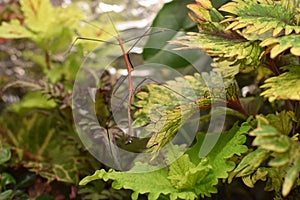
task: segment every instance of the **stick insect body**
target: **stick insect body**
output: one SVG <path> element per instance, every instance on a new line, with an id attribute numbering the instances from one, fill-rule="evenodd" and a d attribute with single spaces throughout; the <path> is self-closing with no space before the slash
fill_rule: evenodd
<path id="1" fill-rule="evenodd" d="M 128 87 L 127 106 L 127 110 L 128 130 L 128 136 L 129 136 L 126 143 L 128 144 L 131 143 L 131 139 L 134 134 L 133 133 L 132 125 L 131 112 L 131 106 L 133 91 L 132 74 L 131 74 L 134 68 L 131 62 L 129 55 L 129 53 L 134 47 L 143 37 L 163 31 L 163 30 L 151 33 L 148 33 L 150 29 L 148 29 L 141 35 L 137 37 L 124 41 L 120 36 L 112 20 L 108 14 L 108 16 L 110 21 L 113 26 L 114 30 L 116 33 L 116 35 L 113 35 L 106 31 L 92 24 L 91 25 L 99 29 L 115 38 L 117 41 L 117 43 L 115 43 L 99 39 L 94 38 L 82 37 L 77 37 L 73 43 L 71 47 L 79 40 L 84 40 L 97 42 L 101 42 L 115 45 L 119 45 L 122 52 L 123 58 L 126 66 L 128 82 Z M 136 40 L 129 50 L 125 52 L 124 44 L 131 41 Z M 91 23 L 86 22 L 89 24 Z"/>

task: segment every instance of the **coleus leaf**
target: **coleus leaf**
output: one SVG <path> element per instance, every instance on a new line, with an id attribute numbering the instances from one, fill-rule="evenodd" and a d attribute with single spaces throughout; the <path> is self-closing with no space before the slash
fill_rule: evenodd
<path id="1" fill-rule="evenodd" d="M 211 165 L 208 165 L 207 159 L 202 159 L 200 163 L 196 166 L 195 164 L 190 161 L 189 157 L 186 153 L 170 165 L 168 178 L 171 182 L 173 186 L 174 187 L 178 189 L 184 190 L 185 189 L 189 190 L 199 183 L 202 182 L 205 177 L 208 176 L 211 169 Z"/>
<path id="2" fill-rule="evenodd" d="M 227 132 L 221 134 L 219 139 L 217 143 L 211 151 L 205 158 L 208 159 L 208 164 L 211 166 L 211 170 L 208 176 L 205 177 L 202 184 L 197 185 L 197 189 L 200 194 L 205 194 L 206 196 L 210 196 L 210 193 L 217 193 L 216 189 L 214 186 L 218 183 L 218 179 L 223 178 L 228 178 L 228 172 L 234 169 L 235 165 L 233 161 L 226 160 L 234 155 L 240 155 L 248 150 L 247 146 L 243 145 L 246 140 L 246 135 L 251 128 L 251 127 L 246 121 L 240 127 L 236 124 Z M 190 157 L 193 162 L 201 160 L 199 157 L 199 150 L 202 143 L 205 135 L 203 134 L 198 136 L 198 142 L 187 152 L 190 156 Z"/>
<path id="3" fill-rule="evenodd" d="M 22 38 L 27 38 L 34 37 L 34 34 L 29 30 L 22 26 L 18 20 L 11 20 L 11 22 L 10 23 L 4 22 L 2 22 L 2 24 L 0 28 L 0 36 L 3 38 L 17 38 L 15 39 Z"/>
<path id="4" fill-rule="evenodd" d="M 297 23 L 297 16 L 299 12 L 296 8 L 290 5 L 288 9 L 287 8 L 282 1 L 272 1 L 250 0 L 235 0 L 221 7 L 220 10 L 234 15 L 236 16 L 229 15 L 224 22 L 230 22 L 230 25 L 225 29 L 230 30 L 230 29 L 235 30 L 243 29 L 241 34 L 245 36 L 245 35 L 249 35 L 253 36 L 253 38 L 261 40 L 271 36 L 276 36 L 282 34 L 281 32 L 284 32 L 286 36 L 293 32 L 300 33 L 300 27 Z M 271 34 L 264 34 L 270 31 L 273 33 Z"/>
<path id="5" fill-rule="evenodd" d="M 173 44 L 185 46 L 177 49 L 193 48 L 197 48 L 203 50 L 210 56 L 215 57 L 214 62 L 220 62 L 226 59 L 231 62 L 230 64 L 231 66 L 241 64 L 243 68 L 249 68 L 251 69 L 261 64 L 259 58 L 262 52 L 262 49 L 257 42 L 249 41 L 244 41 L 240 38 L 236 38 L 232 35 L 220 34 L 198 33 L 188 33 L 188 35 L 171 42 Z"/>
<path id="6" fill-rule="evenodd" d="M 146 169 L 150 167 L 137 162 L 135 167 L 127 172 L 117 172 L 111 169 L 107 172 L 104 170 L 97 170 L 93 175 L 85 177 L 80 183 L 80 185 L 84 185 L 91 181 L 99 179 L 103 179 L 104 181 L 113 180 L 113 187 L 117 189 L 123 188 L 133 190 L 132 199 L 137 199 L 139 194 L 148 194 L 148 199 L 158 199 L 162 195 L 166 195 L 170 197 L 170 199 L 196 199 L 199 195 L 204 196 L 209 196 L 213 193 L 217 192 L 215 186 L 220 178 L 227 178 L 229 173 L 235 166 L 235 162 L 226 160 L 235 154 L 238 155 L 247 151 L 247 147 L 244 144 L 246 140 L 245 134 L 250 130 L 251 126 L 246 122 L 240 127 L 236 124 L 230 131 L 222 133 L 220 139 L 211 152 L 206 157 L 202 158 L 199 157 L 199 149 L 203 142 L 204 134 L 200 134 L 197 138 L 197 143 L 185 154 L 177 160 L 172 163 L 168 167 L 146 173 L 134 173 L 136 168 L 142 167 Z"/>
<path id="7" fill-rule="evenodd" d="M 82 164 L 78 160 L 74 158 L 71 158 L 66 160 L 62 163 L 56 163 L 55 161 L 51 163 L 45 162 L 37 162 L 31 161 L 24 163 L 24 167 L 28 168 L 29 170 L 38 174 L 49 181 L 49 182 L 55 180 L 62 182 L 69 183 L 78 183 L 78 172 Z"/>
<path id="8" fill-rule="evenodd" d="M 282 153 L 287 151 L 289 147 L 289 143 L 288 139 L 273 127 L 268 125 L 261 125 L 261 126 L 257 128 L 249 134 L 252 136 L 256 136 L 256 137 L 253 142 L 253 145 L 258 146 L 259 146 L 264 149 L 275 152 Z"/>
<path id="9" fill-rule="evenodd" d="M 251 174 L 256 171 L 261 164 L 268 158 L 270 153 L 266 150 L 258 148 L 254 151 L 246 155 L 236 168 L 234 170 L 235 173 L 237 173 L 236 176 L 239 177 L 247 176 L 247 175 Z"/>
<path id="10" fill-rule="evenodd" d="M 152 135 L 148 142 L 147 146 L 151 151 L 155 152 L 159 150 L 168 143 L 189 118 L 200 111 L 211 109 L 211 104 L 214 103 L 214 106 L 226 106 L 226 89 L 230 87 L 233 79 L 223 79 L 218 71 L 209 73 L 196 74 L 193 76 L 186 76 L 182 78 L 177 78 L 173 81 L 169 81 L 164 85 L 150 84 L 145 86 L 144 90 L 137 93 L 134 105 L 136 106 L 137 110 L 134 115 L 135 120 L 133 123 L 133 127 L 144 127 L 144 135 L 148 137 Z M 231 94 L 229 98 L 233 98 L 234 94 Z"/>
<path id="11" fill-rule="evenodd" d="M 76 138 L 73 137 L 75 133 L 70 131 L 66 134 L 61 128 L 59 121 L 55 114 L 50 116 L 45 113 L 43 114 L 35 113 L 32 115 L 28 115 L 25 117 L 19 117 L 16 115 L 10 118 L 6 117 L 4 123 L 2 118 L 0 122 L 8 131 L 7 138 L 13 144 L 12 147 L 16 150 L 17 154 L 14 158 L 18 162 L 22 161 L 22 166 L 48 180 L 49 182 L 55 180 L 68 183 L 77 183 L 81 172 L 85 173 L 83 169 L 88 165 L 85 159 L 83 162 L 82 154 L 80 154 L 79 143 L 75 142 Z M 16 126 L 16 119 L 18 119 L 18 126 Z"/>
<path id="12" fill-rule="evenodd" d="M 70 42 L 72 40 L 73 30 L 78 24 L 79 21 L 84 19 L 83 15 L 77 8 L 69 6 L 65 8 L 52 6 L 49 0 L 42 0 L 38 1 L 30 0 L 20 0 L 21 8 L 25 17 L 23 25 L 18 20 L 13 20 L 9 23 L 4 23 L 0 28 L 0 37 L 9 38 L 28 38 L 32 40 L 37 43 L 41 47 L 50 51 L 56 51 L 66 47 Z M 61 42 L 56 42 L 59 40 Z"/>
<path id="13" fill-rule="evenodd" d="M 262 96 L 267 97 L 268 97 L 271 102 L 275 100 L 300 100 L 300 70 L 299 66 L 286 66 L 282 68 L 287 70 L 289 70 L 288 71 L 276 77 L 272 77 L 266 80 L 264 85 L 260 87 L 267 89 L 261 93 Z"/>
<path id="14" fill-rule="evenodd" d="M 19 3 L 21 3 L 21 7 L 25 17 L 25 22 L 30 31 L 37 33 L 47 31 L 50 27 L 48 26 L 56 20 L 56 19 L 53 14 L 54 14 L 54 8 L 48 0 L 35 1 L 31 0 L 23 0 Z"/>
<path id="15" fill-rule="evenodd" d="M 261 180 L 267 180 L 267 186 L 269 190 L 273 189 L 278 190 L 278 188 L 282 188 L 282 195 L 287 196 L 294 186 L 298 186 L 300 167 L 300 147 L 299 142 L 292 139 L 285 134 L 280 132 L 279 130 L 285 130 L 285 128 L 274 127 L 272 123 L 283 119 L 274 120 L 275 116 L 282 119 L 284 116 L 291 121 L 291 117 L 284 112 L 284 114 L 277 113 L 276 115 L 271 117 L 265 117 L 261 116 L 257 117 L 258 123 L 258 127 L 248 134 L 256 137 L 253 142 L 253 145 L 259 146 L 256 150 L 250 153 L 243 159 L 235 170 L 238 176 L 240 176 L 250 185 L 254 184 L 259 178 L 255 173 L 264 167 L 264 161 L 269 160 L 268 164 L 269 166 L 267 170 L 268 174 L 265 176 L 261 176 Z M 273 121 L 268 122 L 269 119 Z"/>
<path id="16" fill-rule="evenodd" d="M 83 14 L 79 10 L 74 7 L 70 6 L 65 8 L 52 6 L 49 0 L 42 0 L 38 1 L 30 0 L 21 0 L 21 8 L 25 16 L 25 21 L 26 27 L 34 33 L 44 36 L 44 38 L 48 38 L 52 37 L 58 33 L 64 28 L 74 28 L 79 20 L 83 20 L 84 18 Z M 53 29 L 53 27 L 57 27 L 57 29 Z"/>
<path id="17" fill-rule="evenodd" d="M 282 111 L 282 112 L 274 114 L 269 114 L 266 116 L 265 116 L 271 126 L 275 127 L 279 132 L 285 134 L 285 135 L 289 135 L 292 130 L 293 126 L 293 122 L 296 122 L 295 114 L 293 112 L 289 111 Z"/>
<path id="18" fill-rule="evenodd" d="M 213 7 L 212 3 L 208 0 L 196 0 L 196 4 L 189 4 L 187 7 L 194 13 L 189 13 L 190 18 L 197 24 L 200 31 L 209 32 L 222 32 L 225 28 L 226 24 L 222 24 L 220 23 L 224 18 L 221 13 L 217 11 L 217 9 Z"/>
<path id="19" fill-rule="evenodd" d="M 260 43 L 260 46 L 265 47 L 270 47 L 263 53 L 271 53 L 271 58 L 275 58 L 276 57 L 281 53 L 289 49 L 290 49 L 291 54 L 295 55 L 296 56 L 300 56 L 300 44 L 299 46 L 300 40 L 300 35 L 298 34 L 290 34 L 292 35 L 283 36 L 275 38 L 271 37 L 264 40 Z"/>
<path id="20" fill-rule="evenodd" d="M 168 177 L 168 173 L 167 169 L 161 169 L 156 171 L 145 173 L 143 173 L 117 172 L 111 169 L 107 172 L 103 169 L 97 170 L 94 174 L 83 179 L 80 183 L 80 185 L 84 185 L 93 180 L 102 179 L 105 181 L 114 180 L 113 184 L 112 186 L 117 189 L 124 188 L 133 190 L 132 199 L 138 199 L 139 194 L 148 194 L 148 199 L 153 200 L 158 199 L 161 194 L 166 195 L 172 195 L 171 199 L 177 199 L 177 197 L 181 197 L 185 199 L 194 199 L 197 197 L 193 193 L 186 191 L 181 191 L 173 187 Z"/>

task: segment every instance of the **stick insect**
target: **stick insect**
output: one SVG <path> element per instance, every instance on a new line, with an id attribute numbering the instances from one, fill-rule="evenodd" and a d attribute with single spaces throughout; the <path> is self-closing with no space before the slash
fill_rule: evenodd
<path id="1" fill-rule="evenodd" d="M 143 37 L 154 34 L 157 34 L 165 30 L 161 29 L 150 33 L 150 29 L 147 29 L 143 34 L 139 36 L 125 41 L 121 38 L 119 33 L 116 28 L 110 16 L 108 16 L 110 22 L 113 26 L 116 35 L 113 35 L 103 30 L 102 31 L 112 36 L 118 43 L 109 42 L 111 41 L 106 41 L 99 39 L 84 37 L 77 37 L 73 43 L 72 46 L 79 40 L 85 40 L 110 44 L 119 46 L 124 60 L 127 71 L 128 87 L 128 93 L 126 97 L 127 99 L 127 113 L 128 127 L 128 131 L 127 135 L 129 136 L 126 143 L 131 143 L 131 138 L 133 135 L 132 125 L 131 112 L 131 105 L 133 92 L 134 90 L 132 80 L 131 72 L 133 71 L 133 67 L 128 54 Z M 89 86 L 93 85 L 97 85 L 91 82 L 92 78 L 80 77 L 80 72 L 76 75 L 78 75 L 77 80 L 82 78 L 83 81 L 79 81 L 81 86 L 79 87 L 74 86 L 74 94 L 82 94 L 77 96 L 82 101 L 80 107 L 84 107 L 83 102 L 88 100 L 83 98 L 87 95 L 83 89 L 84 85 L 89 85 Z M 85 115 L 88 113 L 93 112 L 91 108 L 86 108 L 85 111 L 79 107 L 78 111 L 81 116 Z M 126 52 L 124 45 L 126 42 L 134 41 L 133 45 Z M 117 157 L 116 153 L 111 146 L 107 148 L 111 150 L 112 157 Z M 75 123 L 81 123 L 82 125 L 82 120 L 75 117 Z M 113 140 L 113 136 L 108 134 L 109 140 Z M 95 123 L 94 117 L 89 119 Z M 109 145 L 113 143 L 113 141 L 108 141 Z M 109 134 L 108 128 L 106 133 Z M 96 79 L 99 77 L 95 77 Z M 85 104 L 88 105 L 88 103 Z"/>
<path id="2" fill-rule="evenodd" d="M 128 83 L 128 91 L 127 108 L 128 128 L 128 135 L 130 136 L 134 135 L 132 133 L 132 129 L 131 122 L 132 124 L 131 113 L 131 109 L 130 111 L 131 104 L 131 100 L 133 92 L 132 78 L 131 73 L 133 70 L 133 66 L 130 60 L 129 53 L 134 47 L 141 39 L 142 37 L 146 35 L 149 30 L 148 30 L 136 40 L 134 44 L 129 50 L 125 51 L 124 44 L 125 42 L 129 42 L 127 41 L 123 41 L 123 40 L 120 36 L 120 35 L 115 26 L 110 16 L 108 15 L 110 22 L 113 26 L 114 30 L 115 31 L 117 35 L 113 35 L 109 33 L 104 30 L 103 31 L 109 34 L 115 38 L 117 40 L 118 44 L 119 45 L 122 52 L 124 61 L 126 66 L 127 71 Z M 74 43 L 78 40 L 87 40 L 91 41 L 100 42 L 110 43 L 110 42 L 98 39 L 83 37 L 77 37 Z M 130 142 L 130 138 L 129 141 L 127 142 Z"/>
<path id="3" fill-rule="evenodd" d="M 131 111 L 132 96 L 136 91 L 139 86 L 140 85 L 134 86 L 132 78 L 132 72 L 135 72 L 131 63 L 130 59 L 128 55 L 129 53 L 134 47 L 143 37 L 153 34 L 157 34 L 162 33 L 166 31 L 165 29 L 159 29 L 155 31 L 150 32 L 150 29 L 149 29 L 138 37 L 131 39 L 127 40 L 123 40 L 120 36 L 110 17 L 109 16 L 110 23 L 112 23 L 114 27 L 114 31 L 118 34 L 114 37 L 118 43 L 109 42 L 98 39 L 89 38 L 85 37 L 79 37 L 74 41 L 81 40 L 87 40 L 97 42 L 103 42 L 108 44 L 119 45 L 127 71 L 127 76 L 124 78 L 127 78 L 128 89 L 128 93 L 122 97 L 121 95 L 119 103 L 120 104 L 124 103 L 127 99 L 127 112 L 128 130 L 127 134 L 129 137 L 125 143 L 129 144 L 133 141 L 131 139 L 135 136 L 133 132 L 132 126 Z M 107 127 L 106 131 L 109 138 L 107 149 L 109 149 L 111 153 L 111 157 L 115 160 L 121 160 L 120 156 L 118 152 L 113 143 L 117 143 L 114 141 L 114 137 Z M 179 98 L 187 100 L 190 102 L 196 100 L 196 98 L 189 99 L 187 95 L 181 94 L 178 92 L 176 92 L 176 88 L 167 88 L 171 91 L 178 94 L 176 98 L 180 97 Z M 126 52 L 124 44 L 129 41 L 134 41 L 133 45 Z M 160 81 L 156 81 L 148 77 L 147 80 L 149 80 L 153 83 L 161 83 Z M 91 80 L 86 80 L 86 76 L 84 80 L 82 84 L 90 85 L 87 82 Z M 112 111 L 113 114 L 118 111 L 118 107 Z M 121 168 L 120 163 L 117 163 L 117 168 Z M 142 80 L 140 84 L 141 86 L 146 80 Z M 84 115 L 89 112 L 82 112 L 81 114 Z M 90 108 L 90 112 L 93 112 L 93 108 Z M 118 83 L 122 84 L 122 80 Z M 165 73 L 163 72 L 159 72 L 160 74 Z M 170 77 L 173 79 L 175 76 Z M 78 123 L 82 123 L 79 120 Z M 117 88 L 115 91 L 119 90 Z M 84 94 L 80 96 L 85 96 Z M 181 74 L 176 74 L 179 75 Z M 80 113 L 80 108 L 79 111 Z"/>

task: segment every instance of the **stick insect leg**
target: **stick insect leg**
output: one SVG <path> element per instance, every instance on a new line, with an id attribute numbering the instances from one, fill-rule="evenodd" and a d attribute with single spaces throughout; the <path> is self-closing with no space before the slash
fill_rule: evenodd
<path id="1" fill-rule="evenodd" d="M 163 83 L 154 79 L 151 77 L 145 77 L 140 83 L 135 86 L 134 95 L 135 95 L 142 86 L 146 84 L 156 84 L 161 86 L 169 90 L 173 93 L 178 96 L 178 100 L 182 103 L 179 104 L 185 103 L 184 104 L 191 102 L 196 102 L 197 99 L 192 99 L 188 97 L 187 97 L 183 94 L 182 94 L 174 89 Z M 185 140 L 186 141 L 190 141 L 191 139 L 185 130 L 185 127 L 184 129 L 180 129 L 180 133 L 178 137 L 177 135 L 177 141 L 179 137 Z M 183 98 L 184 100 L 185 98 L 184 102 L 181 100 L 179 100 Z M 158 128 L 159 131 L 162 127 Z M 189 89 L 191 89 L 191 87 L 186 88 Z M 164 114 L 162 114 L 161 116 L 162 118 Z M 159 135 L 155 135 L 156 138 Z M 156 126 L 156 124 L 153 125 Z M 151 82 L 146 82 L 149 81 Z M 188 127 L 190 126 L 185 126 Z"/>
<path id="2" fill-rule="evenodd" d="M 163 83 L 156 80 L 150 77 L 146 77 L 138 83 L 134 88 L 133 92 L 133 96 L 134 96 L 142 85 L 153 83 L 161 86 L 164 87 L 182 98 L 186 99 L 192 102 L 193 101 L 195 101 L 195 99 L 191 99 L 178 92 L 171 88 L 166 85 L 163 84 Z M 117 110 L 116 108 L 113 112 L 113 114 L 115 114 L 121 109 L 122 105 L 121 103 L 124 103 L 128 97 L 128 94 L 122 97 L 117 97 L 119 96 L 115 95 L 116 93 L 124 82 L 128 76 L 120 76 L 122 77 L 118 80 L 121 80 L 119 84 L 117 84 L 112 95 L 117 99 L 121 101 L 122 102 L 120 103 L 118 103 Z M 150 81 L 152 82 L 147 83 L 145 82 Z"/>
<path id="3" fill-rule="evenodd" d="M 138 88 L 144 84 L 142 83 L 144 83 L 149 80 L 156 84 L 166 88 L 167 89 L 173 92 L 177 95 L 192 102 L 193 101 L 195 101 L 195 99 L 190 99 L 182 94 L 181 94 L 173 89 L 165 85 L 164 84 L 164 83 L 158 81 L 150 77 L 145 77 L 137 86 L 136 88 L 135 86 L 134 94 L 136 93 Z"/>
<path id="4" fill-rule="evenodd" d="M 112 98 L 116 99 L 117 101 L 116 105 L 112 102 L 113 103 L 112 107 L 116 108 L 113 110 L 112 111 L 112 115 L 110 119 L 109 120 L 116 116 L 117 113 L 122 109 L 123 105 L 123 103 L 125 103 L 128 98 L 128 92 L 127 94 L 123 95 L 125 93 L 121 92 L 121 95 L 116 95 L 116 94 L 121 86 L 124 82 L 126 80 L 127 76 L 124 76 L 120 78 L 117 84 L 114 88 L 114 90 L 112 94 Z M 161 85 L 161 86 L 166 88 L 175 94 L 182 98 L 186 99 L 191 102 L 192 101 L 196 101 L 183 95 L 171 88 L 165 85 L 163 85 L 163 83 L 156 80 L 150 77 L 146 77 L 138 83 L 133 87 L 133 97 L 141 87 L 142 85 L 154 83 L 155 84 Z M 136 77 L 133 78 L 136 79 Z"/>

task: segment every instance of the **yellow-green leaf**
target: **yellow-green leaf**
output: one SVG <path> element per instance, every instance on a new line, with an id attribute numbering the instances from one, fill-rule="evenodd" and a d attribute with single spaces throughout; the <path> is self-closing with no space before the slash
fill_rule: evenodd
<path id="1" fill-rule="evenodd" d="M 17 20 L 13 20 L 9 23 L 5 22 L 3 22 L 0 28 L 0 37 L 5 38 L 10 38 L 8 39 L 15 38 L 30 38 L 34 36 L 34 34 L 19 23 L 21 22 Z"/>
<path id="2" fill-rule="evenodd" d="M 51 4 L 49 0 L 21 0 L 21 8 L 24 14 L 25 18 L 25 22 L 26 26 L 30 28 L 33 32 L 38 33 L 48 31 L 50 31 L 50 27 L 52 30 L 54 26 L 50 25 L 55 22 L 56 19 L 57 21 L 57 16 L 54 15 L 54 8 Z M 57 28 L 59 29 L 59 27 L 55 27 Z"/>
<path id="3" fill-rule="evenodd" d="M 266 53 L 268 53 L 270 50 L 271 56 L 271 58 L 274 58 L 278 56 L 278 55 L 286 50 L 290 49 L 290 51 L 293 55 L 298 56 L 300 56 L 300 35 L 296 34 L 290 34 L 292 35 L 277 37 L 279 38 L 268 38 L 261 42 L 260 45 L 260 46 L 265 47 L 269 47 L 269 48 Z"/>
<path id="4" fill-rule="evenodd" d="M 299 33 L 300 31 L 300 27 L 297 23 L 297 19 L 296 15 L 300 13 L 296 8 L 289 5 L 289 9 L 287 9 L 283 1 L 278 1 L 276 2 L 272 1 L 250 0 L 235 0 L 221 7 L 220 10 L 237 16 L 236 17 L 229 15 L 225 21 L 231 23 L 227 28 L 227 30 L 231 29 L 234 30 L 243 29 L 242 35 L 250 35 L 255 36 L 256 34 L 256 39 L 261 39 L 262 34 L 270 31 L 273 34 L 263 36 L 266 38 L 271 35 L 275 36 L 280 35 L 282 31 L 287 35 L 294 31 L 294 32 Z"/>
<path id="5" fill-rule="evenodd" d="M 280 100 L 300 100 L 300 66 L 287 66 L 283 68 L 288 70 L 290 70 L 276 77 L 273 77 L 266 80 L 264 85 L 261 86 L 261 88 L 265 88 L 266 90 L 260 94 L 263 96 L 269 98 L 269 101 Z"/>

